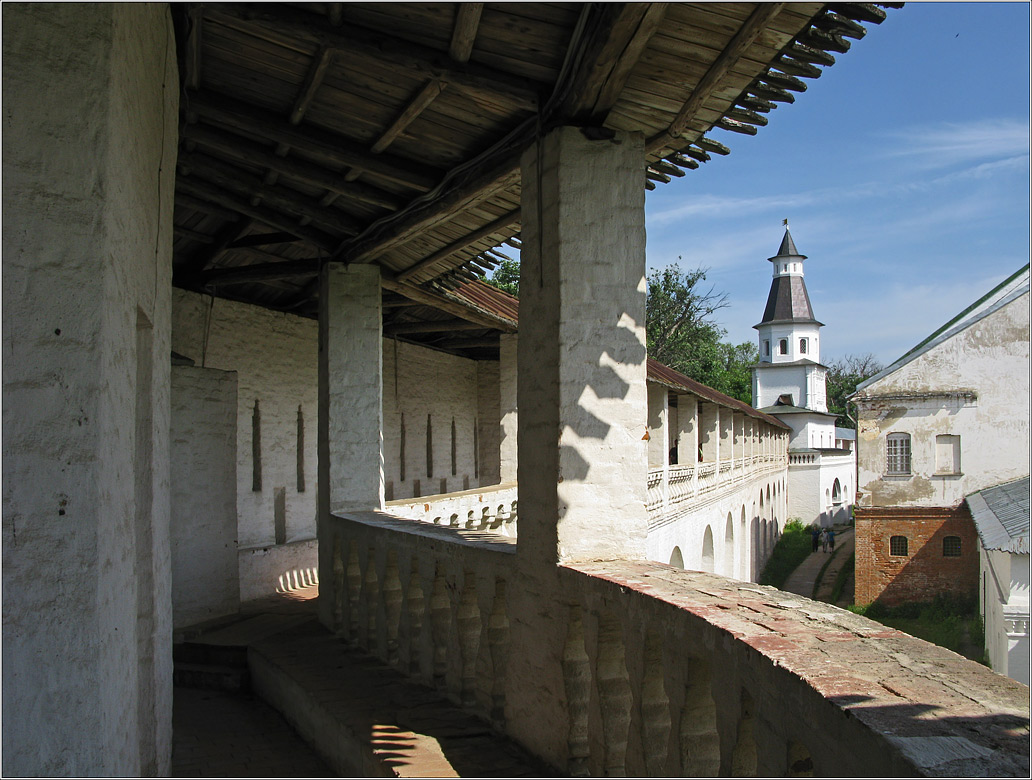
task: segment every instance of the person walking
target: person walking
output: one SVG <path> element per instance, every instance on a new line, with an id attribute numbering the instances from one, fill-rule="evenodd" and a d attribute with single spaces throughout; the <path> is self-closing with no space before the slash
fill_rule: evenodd
<path id="1" fill-rule="evenodd" d="M 812 551 L 817 552 L 819 544 L 820 534 L 820 529 L 815 525 L 811 526 L 812 546 Z"/>
<path id="2" fill-rule="evenodd" d="M 832 553 L 834 552 L 835 544 L 835 534 L 833 529 L 829 528 L 826 533 L 827 535 L 827 541 Z"/>
<path id="3" fill-rule="evenodd" d="M 822 546 L 822 551 L 827 554 L 828 542 L 828 534 L 823 528 L 820 533 L 821 540 Z"/>

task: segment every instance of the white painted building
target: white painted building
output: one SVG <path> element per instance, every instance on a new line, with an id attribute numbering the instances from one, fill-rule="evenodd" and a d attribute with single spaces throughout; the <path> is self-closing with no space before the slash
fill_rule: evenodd
<path id="1" fill-rule="evenodd" d="M 857 507 L 857 601 L 929 599 L 940 592 L 951 591 L 975 596 L 978 565 L 974 552 L 978 539 L 964 498 L 979 491 L 1024 477 L 1029 473 L 1029 268 L 1028 264 L 992 289 L 883 371 L 860 384 L 852 399 L 858 410 L 858 466 L 860 497 Z M 955 549 L 944 549 L 943 535 L 958 539 Z"/>
<path id="2" fill-rule="evenodd" d="M 1029 476 L 971 494 L 966 499 L 979 536 L 980 580 L 979 586 L 980 610 L 984 621 L 986 653 L 993 669 L 1028 685 L 1030 680 L 1029 599 L 1030 577 L 1030 547 Z"/>
<path id="3" fill-rule="evenodd" d="M 789 443 L 788 516 L 808 524 L 816 523 L 822 526 L 848 522 L 855 489 L 855 455 L 843 430 L 835 426 L 836 415 L 827 412 L 826 367 L 820 363 L 820 322 L 815 319 L 805 284 L 803 267 L 806 256 L 799 253 L 787 227 L 777 254 L 767 260 L 772 263 L 773 278 L 762 319 L 757 325 L 760 362 L 753 367 L 753 406 L 785 423 L 791 430 Z"/>

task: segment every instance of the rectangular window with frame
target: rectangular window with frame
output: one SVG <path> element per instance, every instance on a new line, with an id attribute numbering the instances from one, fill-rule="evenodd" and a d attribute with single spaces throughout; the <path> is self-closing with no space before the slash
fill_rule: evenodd
<path id="1" fill-rule="evenodd" d="M 890 475 L 911 475 L 911 438 L 909 434 L 903 433 L 890 433 L 887 437 L 887 447 L 886 452 L 887 460 L 886 473 Z"/>
<path id="2" fill-rule="evenodd" d="M 936 474 L 947 475 L 960 474 L 960 435 L 955 435 L 944 434 L 936 436 Z"/>

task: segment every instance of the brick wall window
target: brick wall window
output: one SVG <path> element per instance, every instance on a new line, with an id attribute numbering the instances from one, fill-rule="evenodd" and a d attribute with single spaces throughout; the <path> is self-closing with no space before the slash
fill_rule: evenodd
<path id="1" fill-rule="evenodd" d="M 908 540 L 906 536 L 897 535 L 890 538 L 890 555 L 895 556 L 908 556 Z"/>
<path id="2" fill-rule="evenodd" d="M 909 475 L 911 471 L 911 438 L 909 434 L 903 433 L 890 433 L 887 437 L 887 474 L 894 475 Z"/>
<path id="3" fill-rule="evenodd" d="M 961 557 L 961 538 L 958 536 L 945 536 L 943 539 L 943 557 Z"/>

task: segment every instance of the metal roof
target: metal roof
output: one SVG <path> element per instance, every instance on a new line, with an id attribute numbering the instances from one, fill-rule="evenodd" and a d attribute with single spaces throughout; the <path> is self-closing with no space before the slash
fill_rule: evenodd
<path id="1" fill-rule="evenodd" d="M 1029 554 L 1030 512 L 1030 482 L 1029 475 L 1019 479 L 970 494 L 966 498 L 983 547 L 988 550 L 999 550 L 1021 554 Z"/>
<path id="2" fill-rule="evenodd" d="M 819 324 L 815 319 L 804 281 L 801 276 L 778 276 L 773 278 L 762 320 L 756 327 L 777 322 L 807 322 Z"/>
<path id="3" fill-rule="evenodd" d="M 797 250 L 789 230 L 786 228 L 782 241 L 777 254 L 767 260 L 772 262 L 778 258 L 795 257 L 806 260 L 806 256 L 802 255 Z"/>

